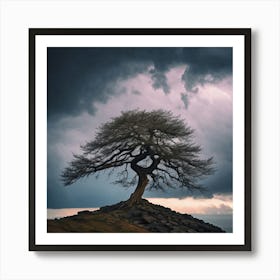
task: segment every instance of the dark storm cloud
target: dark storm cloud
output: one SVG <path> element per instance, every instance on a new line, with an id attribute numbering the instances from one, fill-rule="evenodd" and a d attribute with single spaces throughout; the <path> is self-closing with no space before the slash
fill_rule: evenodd
<path id="1" fill-rule="evenodd" d="M 132 90 L 132 93 L 136 95 L 141 95 L 141 92 L 137 90 Z"/>
<path id="2" fill-rule="evenodd" d="M 123 78 L 128 78 L 136 73 L 140 73 L 146 70 L 146 66 L 141 63 L 135 63 L 125 64 L 126 59 L 122 58 L 130 55 L 128 50 L 127 54 L 122 48 L 118 50 L 107 48 L 48 48 L 48 117 L 67 115 L 75 115 L 83 111 L 93 112 L 92 101 L 105 102 L 113 92 L 112 88 L 117 79 Z"/>
<path id="3" fill-rule="evenodd" d="M 167 83 L 167 79 L 164 73 L 159 71 L 155 69 L 152 69 L 148 72 L 151 74 L 153 82 L 153 84 L 152 84 L 154 89 L 163 89 L 164 93 L 168 94 L 170 91 L 169 85 Z"/>
<path id="4" fill-rule="evenodd" d="M 186 109 L 188 108 L 189 102 L 189 98 L 188 94 L 185 93 L 181 93 L 181 99 L 183 102 Z"/>
<path id="5" fill-rule="evenodd" d="M 83 111 L 94 113 L 93 101 L 97 101 L 105 103 L 112 94 L 115 83 L 121 79 L 126 79 L 132 77 L 137 74 L 150 71 L 154 88 L 160 88 L 166 93 L 170 92 L 165 73 L 173 66 L 185 64 L 188 65 L 182 78 L 185 83 L 186 91 L 197 92 L 197 85 L 216 81 L 232 73 L 232 48 L 63 48 L 48 48 L 48 118 L 59 117 L 62 115 L 76 115 Z M 152 70 L 148 68 L 152 66 Z"/>
<path id="6" fill-rule="evenodd" d="M 232 74 L 232 48 L 183 48 L 183 54 L 184 60 L 188 62 L 188 66 L 185 71 L 182 77 L 185 83 L 186 90 L 196 93 L 198 90 L 197 85 L 203 85 L 208 82 L 215 82 L 227 76 Z"/>
<path id="7" fill-rule="evenodd" d="M 84 112 L 94 115 L 95 111 L 94 102 L 106 103 L 111 96 L 125 93 L 125 89 L 116 89 L 115 85 L 119 81 L 133 77 L 140 73 L 145 73 L 151 76 L 152 85 L 154 89 L 160 89 L 168 95 L 171 87 L 168 83 L 166 73 L 173 67 L 184 65 L 186 68 L 181 78 L 184 83 L 186 92 L 180 93 L 182 102 L 187 110 L 191 99 L 191 95 L 198 92 L 198 86 L 217 81 L 232 74 L 232 48 L 227 48 L 48 48 L 48 148 L 48 207 L 53 208 L 76 207 L 97 207 L 127 199 L 134 188 L 128 190 L 120 186 L 111 184 L 114 178 L 108 180 L 105 176 L 97 180 L 92 176 L 85 180 L 80 180 L 76 187 L 64 187 L 60 179 L 61 172 L 65 166 L 65 160 L 58 156 L 56 149 L 52 149 L 57 143 L 64 144 L 58 135 L 66 131 L 70 127 L 60 126 L 55 126 L 64 116 L 77 116 Z M 218 147 L 211 147 L 216 154 L 221 153 L 219 160 L 220 164 L 215 175 L 208 178 L 203 183 L 210 191 L 202 196 L 211 197 L 215 193 L 232 193 L 232 173 L 231 158 L 225 159 L 224 155 L 231 157 L 232 143 L 227 142 L 223 144 L 219 139 L 215 141 L 214 136 L 220 137 L 221 131 L 212 131 L 213 135 L 207 135 L 207 139 Z M 165 192 L 149 191 L 144 192 L 146 197 L 184 197 L 188 195 L 201 196 L 199 193 L 190 193 L 185 189 L 170 189 Z M 137 96 L 142 93 L 136 88 L 131 92 Z M 224 140 L 231 139 L 231 135 Z M 73 125 L 72 129 L 78 129 Z"/>

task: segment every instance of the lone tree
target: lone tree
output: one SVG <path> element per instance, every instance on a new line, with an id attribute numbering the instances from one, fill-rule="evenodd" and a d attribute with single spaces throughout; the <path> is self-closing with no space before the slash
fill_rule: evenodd
<path id="1" fill-rule="evenodd" d="M 127 186 L 135 184 L 138 178 L 137 187 L 125 204 L 130 205 L 140 202 L 145 189 L 150 180 L 150 188 L 161 189 L 165 187 L 172 187 L 176 186 L 185 187 L 191 190 L 200 190 L 203 188 L 197 182 L 200 177 L 213 173 L 213 163 L 212 158 L 203 160 L 199 158 L 201 147 L 193 142 L 193 130 L 185 124 L 183 120 L 176 117 L 169 111 L 157 110 L 149 112 L 137 110 L 124 112 L 118 117 L 114 118 L 100 127 L 94 140 L 85 144 L 81 148 L 83 152 L 81 155 L 74 155 L 74 158 L 67 168 L 63 171 L 62 176 L 65 185 L 69 185 L 83 177 L 98 173 L 103 170 L 110 170 L 110 174 L 116 170 L 118 177 L 117 183 Z M 129 172 L 130 167 L 135 172 Z"/>

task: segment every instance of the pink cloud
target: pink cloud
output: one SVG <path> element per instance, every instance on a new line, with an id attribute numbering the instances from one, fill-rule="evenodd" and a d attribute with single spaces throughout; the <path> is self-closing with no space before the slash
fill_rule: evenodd
<path id="1" fill-rule="evenodd" d="M 174 198 L 147 198 L 147 200 L 154 204 L 158 204 L 171 209 L 180 213 L 195 214 L 232 214 L 232 196 L 228 195 L 214 195 L 214 198 L 199 198 L 187 197 L 182 199 Z"/>
<path id="2" fill-rule="evenodd" d="M 76 153 L 80 151 L 80 145 L 94 138 L 98 126 L 116 116 L 120 115 L 121 111 L 129 110 L 142 109 L 148 110 L 161 109 L 169 110 L 184 119 L 195 131 L 196 141 L 202 145 L 204 153 L 211 156 L 221 157 L 224 155 L 219 155 L 221 148 L 221 140 L 231 138 L 232 112 L 232 82 L 230 78 L 225 79 L 216 84 L 206 84 L 199 88 L 199 93 L 191 95 L 189 105 L 187 110 L 181 98 L 181 94 L 185 92 L 184 83 L 181 78 L 186 66 L 182 65 L 173 68 L 166 74 L 167 80 L 170 87 L 170 91 L 167 95 L 162 89 L 153 89 L 153 82 L 149 73 L 141 74 L 126 80 L 119 80 L 114 86 L 116 93 L 122 92 L 122 94 L 111 95 L 110 99 L 106 103 L 96 102 L 92 104 L 95 110 L 94 116 L 85 112 L 78 116 L 65 117 L 57 123 L 57 127 L 62 128 L 57 133 L 56 143 L 52 148 L 63 160 L 64 162 L 68 162 L 72 158 L 72 153 Z M 135 91 L 140 92 L 135 95 Z"/>

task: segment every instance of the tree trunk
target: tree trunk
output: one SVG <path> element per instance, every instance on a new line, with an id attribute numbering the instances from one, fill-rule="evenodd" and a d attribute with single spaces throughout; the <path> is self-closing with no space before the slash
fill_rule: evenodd
<path id="1" fill-rule="evenodd" d="M 134 192 L 135 193 L 132 193 L 128 201 L 127 202 L 128 205 L 131 206 L 140 202 L 142 198 L 142 196 L 148 183 L 148 178 L 146 174 L 141 174 L 140 176 L 139 174 L 139 179 L 138 184 Z"/>

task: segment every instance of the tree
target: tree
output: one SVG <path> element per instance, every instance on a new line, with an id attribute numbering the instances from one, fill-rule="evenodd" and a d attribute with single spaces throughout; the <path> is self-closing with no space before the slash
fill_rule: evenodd
<path id="1" fill-rule="evenodd" d="M 127 202 L 128 205 L 132 205 L 141 201 L 142 196 L 148 183 L 150 182 L 150 188 L 161 189 L 165 187 L 185 187 L 191 190 L 201 190 L 202 186 L 198 184 L 198 179 L 202 177 L 213 173 L 213 159 L 209 158 L 204 160 L 199 158 L 201 147 L 193 142 L 193 136 L 194 130 L 187 126 L 182 119 L 174 116 L 171 112 L 162 110 L 155 110 L 150 112 L 137 110 L 123 112 L 120 116 L 115 118 L 99 127 L 95 139 L 81 146 L 83 153 L 79 155 L 74 155 L 74 158 L 67 168 L 63 171 L 62 176 L 65 185 L 69 185 L 81 178 L 92 174 L 96 174 L 103 170 L 110 170 L 110 174 L 117 169 L 118 180 L 115 182 L 127 186 L 135 184 L 138 178 L 138 183 L 136 188 Z M 131 179 L 131 173 L 135 174 Z M 129 168 L 134 171 L 130 173 Z"/>

